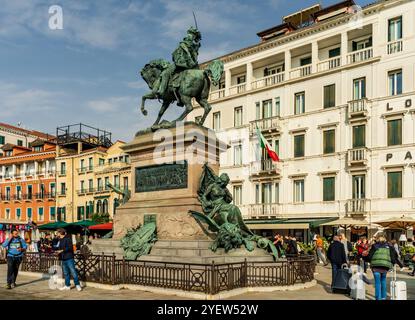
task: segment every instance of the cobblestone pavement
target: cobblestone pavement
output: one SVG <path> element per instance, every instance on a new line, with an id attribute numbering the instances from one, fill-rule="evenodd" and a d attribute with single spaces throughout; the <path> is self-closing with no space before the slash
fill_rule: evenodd
<path id="1" fill-rule="evenodd" d="M 78 292 L 73 289 L 69 292 L 49 289 L 47 279 L 40 279 L 24 275 L 18 277 L 18 286 L 11 290 L 4 289 L 6 276 L 6 265 L 2 264 L 0 267 L 0 300 L 15 299 L 31 299 L 40 300 L 51 299 L 64 300 L 79 299 L 86 300 L 90 299 L 109 300 L 118 300 L 122 299 L 133 300 L 175 300 L 184 298 L 172 295 L 162 295 L 144 291 L 122 290 L 106 290 L 88 287 L 84 288 L 83 292 Z M 347 300 L 351 298 L 341 294 L 331 294 L 329 286 L 331 279 L 331 271 L 330 267 L 317 266 L 316 275 L 317 284 L 311 288 L 293 291 L 280 291 L 264 293 L 249 293 L 232 297 L 231 299 L 245 300 L 249 299 L 256 300 L 282 300 L 286 299 L 293 300 Z M 398 280 L 406 280 L 408 289 L 408 299 L 415 299 L 415 278 L 408 276 L 406 271 L 398 273 Z M 374 299 L 374 289 L 373 285 L 366 285 L 367 291 L 367 299 Z M 373 283 L 373 276 L 369 270 L 368 277 Z M 388 287 L 390 280 L 390 275 L 388 275 Z"/>

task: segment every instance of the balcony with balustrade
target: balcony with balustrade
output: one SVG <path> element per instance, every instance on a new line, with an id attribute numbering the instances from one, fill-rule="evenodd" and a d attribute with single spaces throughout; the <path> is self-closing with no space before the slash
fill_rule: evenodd
<path id="1" fill-rule="evenodd" d="M 403 51 L 403 40 L 401 39 L 398 40 L 389 42 L 387 45 L 387 54 L 389 55 L 401 52 Z"/>
<path id="2" fill-rule="evenodd" d="M 361 166 L 366 166 L 368 161 L 369 153 L 369 152 L 368 148 L 364 147 L 360 148 L 356 148 L 348 150 L 348 154 L 347 158 L 349 167 L 354 166 L 360 165 Z"/>
<path id="3" fill-rule="evenodd" d="M 131 167 L 131 162 L 129 161 L 116 161 L 118 162 L 106 163 L 95 167 L 94 174 L 98 175 L 99 174 L 104 174 L 117 171 L 123 170 L 127 169 Z"/>
<path id="4" fill-rule="evenodd" d="M 263 160 L 251 162 L 250 167 L 250 174 L 251 178 L 253 178 L 265 176 L 280 177 L 281 175 L 281 170 L 280 166 L 278 162 L 275 162 L 271 159 L 266 159 L 264 160 Z"/>
<path id="5" fill-rule="evenodd" d="M 368 199 L 348 199 L 346 203 L 346 214 L 351 217 L 358 218 L 362 218 L 366 216 L 370 208 L 370 203 Z"/>
<path id="6" fill-rule="evenodd" d="M 274 203 L 263 203 L 261 204 L 251 204 L 247 206 L 246 207 L 244 218 L 249 219 L 274 218 L 280 216 L 281 212 L 280 213 L 281 208 L 280 204 Z"/>
<path id="7" fill-rule="evenodd" d="M 250 122 L 250 135 L 255 135 L 256 133 L 257 128 L 264 134 L 270 134 L 279 132 L 281 130 L 280 123 L 280 117 L 278 116 L 274 116 L 276 117 L 272 117 L 255 120 Z"/>
<path id="8" fill-rule="evenodd" d="M 371 24 L 351 30 L 297 47 L 291 48 L 232 68 L 225 71 L 221 88 L 213 87 L 209 97 L 210 101 L 221 99 L 230 96 L 244 94 L 251 91 L 274 86 L 288 82 L 295 81 L 301 81 L 301 79 L 315 74 L 329 72 L 333 70 L 340 69 L 367 62 L 375 58 L 373 46 L 373 28 Z M 402 40 L 392 42 L 388 43 L 387 48 L 388 54 L 399 52 L 403 50 L 403 45 Z"/>
<path id="9" fill-rule="evenodd" d="M 353 100 L 348 102 L 348 116 L 349 120 L 356 119 L 366 118 L 368 115 L 368 109 L 370 102 L 367 98 L 363 98 L 361 99 Z"/>

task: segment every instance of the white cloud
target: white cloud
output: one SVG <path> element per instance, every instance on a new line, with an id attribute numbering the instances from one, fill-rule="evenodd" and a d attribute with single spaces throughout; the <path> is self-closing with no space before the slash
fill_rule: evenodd
<path id="1" fill-rule="evenodd" d="M 105 99 L 93 100 L 86 103 L 88 107 L 96 112 L 101 113 L 112 113 L 120 111 L 125 110 L 131 109 L 133 106 L 138 104 L 138 98 L 129 96 L 123 96 L 119 97 L 110 97 Z"/>
<path id="2" fill-rule="evenodd" d="M 0 82 L 0 108 L 2 117 L 9 117 L 18 116 L 23 113 L 32 115 L 41 112 L 51 111 L 57 108 L 55 107 L 63 102 L 65 98 L 63 93 L 59 92 L 50 91 L 38 88 L 26 88 L 13 84 Z"/>

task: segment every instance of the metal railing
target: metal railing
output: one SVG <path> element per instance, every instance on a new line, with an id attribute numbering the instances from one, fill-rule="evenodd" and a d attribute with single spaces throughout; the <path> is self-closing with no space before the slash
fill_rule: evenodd
<path id="1" fill-rule="evenodd" d="M 220 292 L 235 289 L 249 287 L 288 286 L 300 283 L 310 282 L 314 279 L 315 261 L 313 256 L 302 256 L 280 260 L 275 262 L 249 262 L 218 264 L 196 264 L 186 263 L 134 261 L 129 261 L 122 259 L 116 259 L 115 255 L 75 254 L 75 261 L 79 276 L 82 281 L 92 282 L 115 285 L 126 284 L 165 288 L 210 294 L 216 294 Z M 22 271 L 48 273 L 50 267 L 61 264 L 55 255 L 51 254 L 27 252 L 24 257 L 22 263 Z"/>
<path id="2" fill-rule="evenodd" d="M 317 64 L 317 71 L 320 72 L 330 70 L 341 66 L 341 57 L 335 57 L 323 61 Z"/>
<path id="3" fill-rule="evenodd" d="M 285 74 L 284 72 L 280 72 L 280 73 L 275 74 L 264 77 L 251 82 L 251 87 L 252 89 L 256 89 L 269 86 L 283 82 L 285 79 Z"/>
<path id="4" fill-rule="evenodd" d="M 361 62 L 368 60 L 373 57 L 373 48 L 367 48 L 360 50 L 352 52 L 353 53 L 348 54 L 347 59 L 347 63 L 349 64 Z"/>
<path id="5" fill-rule="evenodd" d="M 387 45 L 387 52 L 388 54 L 392 54 L 397 53 L 403 51 L 403 41 L 401 40 L 396 40 L 398 41 L 389 42 Z"/>
<path id="6" fill-rule="evenodd" d="M 258 127 L 261 131 L 265 131 L 280 130 L 280 119 L 279 115 L 274 117 L 267 118 L 251 121 L 250 124 L 250 134 L 255 134 L 257 129 Z"/>
<path id="7" fill-rule="evenodd" d="M 293 79 L 310 75 L 312 72 L 312 65 L 310 64 L 308 65 L 302 66 L 298 68 L 292 69 L 290 72 L 290 79 Z"/>

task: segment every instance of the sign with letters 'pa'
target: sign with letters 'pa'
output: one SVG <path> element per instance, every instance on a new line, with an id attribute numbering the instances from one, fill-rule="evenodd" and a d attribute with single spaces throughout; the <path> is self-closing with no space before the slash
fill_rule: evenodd
<path id="1" fill-rule="evenodd" d="M 187 160 L 181 163 L 165 164 L 142 167 L 135 167 L 135 193 L 144 192 L 159 191 L 166 190 L 187 188 L 188 184 L 188 167 Z"/>

